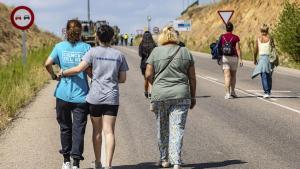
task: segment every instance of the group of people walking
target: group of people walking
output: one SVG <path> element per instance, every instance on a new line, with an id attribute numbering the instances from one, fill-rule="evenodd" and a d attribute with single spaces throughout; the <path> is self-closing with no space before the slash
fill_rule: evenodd
<path id="1" fill-rule="evenodd" d="M 240 39 L 238 35 L 233 34 L 234 26 L 230 21 L 226 25 L 226 33 L 221 35 L 219 39 L 221 57 L 221 63 L 224 75 L 225 99 L 230 99 L 238 97 L 235 91 L 236 81 L 236 77 L 238 66 L 242 67 L 243 63 L 242 54 L 240 46 Z M 261 76 L 262 84 L 264 92 L 263 98 L 269 98 L 271 94 L 272 84 L 272 73 L 275 66 L 278 66 L 278 59 L 275 52 L 275 46 L 274 41 L 269 34 L 269 27 L 264 23 L 260 29 L 261 35 L 257 39 L 255 44 L 254 51 L 253 59 L 256 66 L 252 75 L 252 79 L 259 75 Z"/>
<path id="2" fill-rule="evenodd" d="M 112 163 L 115 147 L 115 125 L 119 107 L 119 84 L 126 82 L 126 73 L 129 69 L 124 55 L 110 45 L 114 35 L 113 29 L 107 25 L 102 25 L 97 31 L 97 35 L 100 41 L 100 46 L 91 48 L 91 46 L 81 41 L 81 23 L 77 20 L 70 20 L 67 24 L 67 40 L 56 44 L 45 64 L 46 68 L 53 80 L 59 80 L 54 95 L 56 99 L 56 113 L 57 121 L 60 127 L 61 152 L 63 159 L 62 169 L 78 169 L 83 158 L 84 138 L 88 115 L 90 115 L 93 128 L 93 145 L 95 158 L 93 162 L 93 168 L 98 169 L 103 167 L 107 169 L 112 168 Z M 160 154 L 160 159 L 158 164 L 162 167 L 168 167 L 172 166 L 176 169 L 180 169 L 182 162 L 181 156 L 185 126 L 189 108 L 193 109 L 196 104 L 196 80 L 194 59 L 190 52 L 179 39 L 179 33 L 171 26 L 166 26 L 158 37 L 158 46 L 154 40 L 150 32 L 146 31 L 139 47 L 139 54 L 141 58 L 140 68 L 144 79 L 144 95 L 151 100 L 150 110 L 154 112 L 156 118 L 158 147 Z M 242 58 L 239 41 L 239 37 L 233 34 L 233 24 L 229 22 L 226 26 L 227 33 L 223 34 L 221 38 L 222 47 L 231 46 L 233 50 L 224 54 L 222 59 L 225 82 L 225 100 L 237 96 L 235 92 L 236 74 L 238 63 L 243 66 Z M 260 74 L 262 78 L 265 94 L 270 95 L 272 86 L 271 81 L 272 67 L 268 58 L 274 46 L 273 42 L 268 33 L 268 28 L 265 24 L 261 29 L 262 35 L 258 38 L 254 58 L 254 62 L 257 66 L 253 74 L 253 78 Z M 105 140 L 106 156 L 105 165 L 101 164 L 101 147 L 103 138 Z M 58 74 L 54 73 L 53 68 L 54 63 L 61 68 Z M 92 79 L 89 85 L 88 75 Z M 257 62 L 257 54 L 260 54 Z M 71 157 L 74 162 L 71 164 Z M 104 138 L 101 137 L 104 132 Z"/>
<path id="3" fill-rule="evenodd" d="M 114 133 L 116 118 L 118 113 L 119 103 L 119 83 L 124 83 L 126 80 L 126 73 L 129 69 L 124 55 L 119 51 L 111 47 L 111 41 L 114 35 L 114 31 L 109 25 L 102 25 L 97 31 L 97 35 L 100 41 L 100 46 L 92 48 L 87 44 L 80 40 L 81 34 L 81 23 L 77 20 L 70 20 L 67 24 L 67 40 L 57 44 L 50 55 L 45 64 L 46 68 L 53 80 L 59 80 L 55 91 L 57 119 L 60 127 L 61 147 L 60 153 L 63 155 L 64 161 L 61 169 L 75 169 L 79 169 L 80 165 L 80 161 L 84 159 L 83 155 L 84 145 L 84 137 L 88 114 L 90 114 L 93 127 L 93 144 L 95 157 L 94 168 L 98 169 L 102 168 L 101 159 L 102 130 L 104 134 L 106 154 L 105 168 L 109 169 L 112 165 L 112 160 L 115 147 L 115 137 Z M 58 64 L 61 70 L 58 75 L 54 73 L 52 65 Z M 89 87 L 87 75 L 92 79 Z M 73 159 L 73 164 L 71 164 L 71 156 Z"/>

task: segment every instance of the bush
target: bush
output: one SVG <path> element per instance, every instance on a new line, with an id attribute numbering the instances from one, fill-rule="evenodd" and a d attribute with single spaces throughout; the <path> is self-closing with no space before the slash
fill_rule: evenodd
<path id="1" fill-rule="evenodd" d="M 296 61 L 300 61 L 300 10 L 300 6 L 296 4 L 297 3 L 292 4 L 287 1 L 286 0 L 284 7 L 284 8 L 279 18 L 279 21 L 274 31 L 275 41 L 276 39 L 277 44 L 281 51 L 290 55 L 292 59 Z"/>

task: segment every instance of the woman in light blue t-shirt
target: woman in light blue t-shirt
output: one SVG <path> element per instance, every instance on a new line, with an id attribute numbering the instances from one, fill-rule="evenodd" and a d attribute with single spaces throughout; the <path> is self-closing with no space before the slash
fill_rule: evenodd
<path id="1" fill-rule="evenodd" d="M 82 155 L 83 153 L 84 137 L 87 120 L 88 110 L 88 106 L 86 102 L 86 98 L 89 88 L 87 78 L 87 74 L 83 72 L 74 76 L 58 79 L 53 70 L 52 65 L 57 64 L 62 69 L 68 69 L 78 65 L 80 62 L 84 54 L 90 49 L 90 45 L 81 41 L 81 23 L 77 20 L 70 20 L 67 24 L 67 40 L 56 44 L 52 52 L 45 63 L 46 68 L 53 80 L 59 80 L 54 94 L 56 98 L 56 104 L 57 120 L 60 126 L 61 144 L 61 149 L 59 152 L 64 156 L 64 162 L 61 169 L 71 169 L 70 158 L 71 156 L 74 160 L 72 169 L 79 169 L 79 161 L 84 159 Z"/>
<path id="2" fill-rule="evenodd" d="M 114 49 L 110 46 L 114 33 L 113 29 L 107 25 L 102 25 L 97 31 L 97 35 L 101 43 L 99 47 L 92 48 L 90 51 L 86 53 L 82 59 L 82 62 L 76 67 L 66 70 L 61 71 L 61 77 L 76 75 L 92 65 L 92 80 L 91 87 L 86 100 L 89 104 L 89 108 L 93 127 L 93 141 L 95 157 L 95 168 L 98 169 L 102 168 L 101 161 L 101 151 L 102 137 L 101 133 L 103 129 L 106 142 L 106 168 L 110 169 L 112 165 L 112 160 L 115 147 L 115 136 L 114 134 L 115 124 L 119 106 L 119 83 L 124 83 L 126 79 L 126 71 L 128 71 L 128 66 L 124 56 L 120 51 Z"/>

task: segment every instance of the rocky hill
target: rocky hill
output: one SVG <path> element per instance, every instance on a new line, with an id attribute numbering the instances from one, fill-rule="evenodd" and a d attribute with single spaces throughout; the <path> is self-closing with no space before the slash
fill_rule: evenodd
<path id="1" fill-rule="evenodd" d="M 253 45 L 257 35 L 259 35 L 259 30 L 260 26 L 264 23 L 271 25 L 271 30 L 276 25 L 279 16 L 284 6 L 285 0 L 226 0 L 225 2 L 221 2 L 217 4 L 211 5 L 193 7 L 183 14 L 179 19 L 192 20 L 192 32 L 182 33 L 183 38 L 187 44 L 187 46 L 193 50 L 204 51 L 208 49 L 209 44 L 217 39 L 219 35 L 225 31 L 224 25 L 222 21 L 217 13 L 218 10 L 234 10 L 235 12 L 231 20 L 235 26 L 234 33 L 241 37 L 241 42 L 244 53 L 249 55 L 253 49 Z M 300 4 L 300 0 L 288 0 L 289 2 L 294 3 Z"/>
<path id="2" fill-rule="evenodd" d="M 13 27 L 10 21 L 10 13 L 12 10 L 12 8 L 8 7 L 0 2 L 0 58 L 0 63 L 3 64 L 9 62 L 12 57 L 20 55 L 22 42 L 22 32 L 19 30 Z M 39 30 L 37 26 L 35 25 L 25 32 L 27 32 L 27 46 L 29 50 L 46 46 L 55 42 L 59 40 L 56 36 L 50 33 Z"/>

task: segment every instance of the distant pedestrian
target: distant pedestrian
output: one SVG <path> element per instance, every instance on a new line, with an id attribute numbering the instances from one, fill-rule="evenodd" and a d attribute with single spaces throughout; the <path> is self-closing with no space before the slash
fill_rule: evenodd
<path id="1" fill-rule="evenodd" d="M 160 154 L 160 165 L 163 167 L 169 167 L 169 163 L 173 164 L 175 169 L 180 169 L 182 164 L 181 157 L 182 148 L 184 131 L 187 117 L 188 109 L 192 109 L 196 103 L 195 95 L 196 87 L 196 82 L 194 60 L 187 48 L 178 46 L 179 39 L 173 27 L 165 27 L 158 41 L 163 46 L 155 47 L 147 61 L 146 78 L 153 84 L 151 100 L 153 106 L 153 110 L 156 116 L 158 135 L 158 142 Z"/>
<path id="2" fill-rule="evenodd" d="M 140 68 L 145 80 L 144 81 L 144 94 L 146 98 L 151 97 L 151 85 L 146 78 L 145 75 L 146 68 L 147 64 L 146 62 L 151 53 L 153 49 L 157 46 L 153 39 L 152 34 L 148 31 L 146 31 L 143 36 L 142 40 L 139 46 L 139 55 L 141 58 Z"/>
<path id="3" fill-rule="evenodd" d="M 128 44 L 129 35 L 127 33 L 123 35 L 125 36 L 122 38 L 124 38 L 125 46 L 129 45 Z"/>
<path id="4" fill-rule="evenodd" d="M 120 40 L 122 47 L 124 43 L 124 38 L 122 33 L 120 36 Z"/>
<path id="5" fill-rule="evenodd" d="M 232 33 L 234 28 L 233 24 L 229 21 L 226 25 L 226 29 L 227 33 L 221 35 L 221 46 L 223 55 L 222 59 L 222 63 L 224 75 L 225 86 L 225 90 L 226 94 L 225 95 L 225 99 L 229 99 L 238 97 L 237 96 L 235 91 L 236 81 L 236 74 L 238 66 L 239 63 L 241 68 L 243 65 L 243 63 L 240 46 L 240 38 Z"/>
<path id="6" fill-rule="evenodd" d="M 115 147 L 115 126 L 119 105 L 119 83 L 124 83 L 126 79 L 126 72 L 129 69 L 124 55 L 119 51 L 111 47 L 111 43 L 114 33 L 113 29 L 107 25 L 102 25 L 97 32 L 97 35 L 100 41 L 100 46 L 93 48 L 83 56 L 82 61 L 78 66 L 70 69 L 61 71 L 62 77 L 71 77 L 81 72 L 91 65 L 92 67 L 92 79 L 91 88 L 86 99 L 89 104 L 89 108 L 93 127 L 93 142 L 95 157 L 95 169 L 101 169 L 101 156 L 102 134 L 102 129 L 105 137 L 106 163 L 106 169 L 112 168 L 112 163 Z"/>
<path id="7" fill-rule="evenodd" d="M 254 63 L 256 66 L 252 76 L 252 79 L 259 75 L 261 76 L 262 84 L 264 92 L 263 98 L 269 98 L 271 94 L 272 84 L 272 74 L 274 66 L 274 65 L 271 64 L 270 59 L 271 54 L 274 49 L 275 51 L 275 46 L 273 38 L 269 35 L 269 27 L 265 24 L 263 24 L 260 29 L 261 33 L 256 42 L 254 54 L 253 59 L 254 57 Z M 257 59 L 257 55 L 259 56 L 258 61 Z"/>
<path id="8" fill-rule="evenodd" d="M 79 169 L 80 160 L 84 159 L 82 155 L 84 148 L 84 136 L 86 127 L 88 111 L 88 105 L 86 102 L 86 98 L 89 89 L 86 72 L 82 72 L 73 76 L 61 79 L 57 85 L 55 92 L 56 102 L 56 117 L 60 127 L 61 150 L 59 152 L 64 156 L 64 162 L 61 169 L 71 169 L 70 156 L 73 158 L 73 169 Z M 59 79 L 54 73 L 51 65 L 56 64 L 62 69 L 67 69 L 78 65 L 84 54 L 90 49 L 90 45 L 81 41 L 81 23 L 77 20 L 70 20 L 67 24 L 67 41 L 64 41 L 57 44 L 48 58 L 45 64 L 47 70 L 53 79 Z"/>

